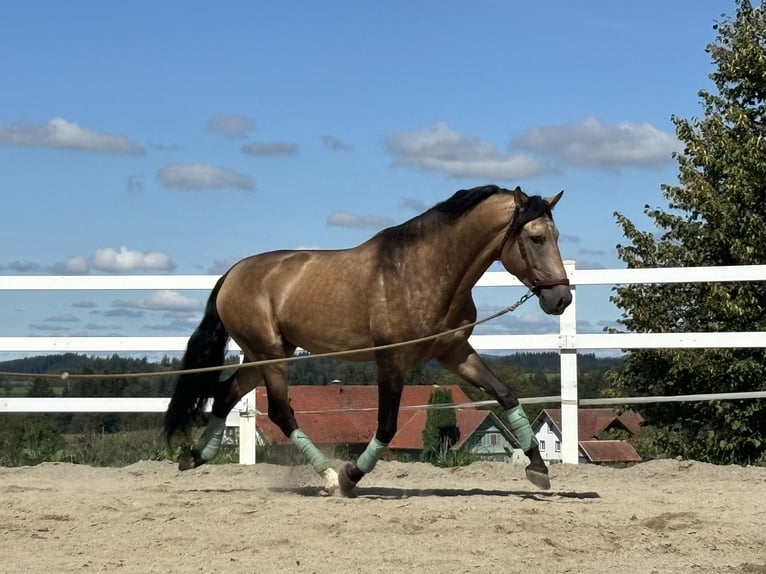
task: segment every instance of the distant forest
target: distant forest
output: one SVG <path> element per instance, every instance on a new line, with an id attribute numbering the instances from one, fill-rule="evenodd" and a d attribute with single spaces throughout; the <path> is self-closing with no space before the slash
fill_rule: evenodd
<path id="1" fill-rule="evenodd" d="M 70 373 L 69 379 L 0 375 L 0 396 L 31 397 L 171 397 L 176 380 L 175 376 L 120 377 L 125 373 L 155 373 L 181 369 L 180 359 L 166 357 L 157 363 L 144 359 L 117 356 L 97 357 L 71 353 L 39 356 L 0 362 L 0 372 L 37 374 Z M 504 356 L 484 356 L 493 371 L 521 397 L 559 395 L 559 354 L 551 353 L 522 353 Z M 140 414 L 130 413 L 74 414 L 60 413 L 47 415 L 17 414 L 0 416 L 0 431 L 8 424 L 21 418 L 43 417 L 64 433 L 109 433 L 146 428 L 159 428 L 163 415 L 155 413 Z M 289 364 L 289 381 L 291 385 L 372 385 L 377 383 L 375 363 L 351 363 L 322 358 L 303 360 Z M 578 354 L 579 374 L 578 381 L 581 397 L 599 397 L 607 385 L 604 372 L 622 367 L 622 358 L 597 357 L 593 354 Z M 482 400 L 488 398 L 482 391 L 464 383 L 460 378 L 433 362 L 411 371 L 406 384 L 429 385 L 460 384 L 472 400 Z M 77 379 L 77 373 L 114 375 L 97 380 Z M 532 418 L 540 411 L 543 405 L 529 405 L 526 410 Z M 227 360 L 235 368 L 239 358 L 232 354 Z"/>
<path id="2" fill-rule="evenodd" d="M 176 377 L 152 375 L 135 378 L 119 377 L 126 373 L 156 373 L 181 369 L 180 359 L 167 357 L 158 362 L 151 362 L 144 358 L 121 357 L 116 354 L 109 357 L 98 357 L 72 353 L 37 356 L 0 362 L 0 372 L 32 374 L 56 374 L 67 372 L 72 376 L 66 380 L 0 375 L 0 396 L 83 396 L 98 397 L 107 396 L 154 397 L 171 396 Z M 375 363 L 343 362 L 326 358 L 292 362 L 289 366 L 288 375 L 290 385 L 325 385 L 329 384 L 370 385 L 377 383 Z M 521 353 L 503 356 L 485 355 L 484 359 L 502 380 L 509 370 L 514 373 L 509 384 L 521 377 L 542 383 L 542 377 L 558 384 L 559 356 L 556 352 L 541 353 Z M 453 376 L 434 361 L 413 370 L 405 383 L 414 385 L 454 384 Z M 593 354 L 578 354 L 578 370 L 582 376 L 601 374 L 606 370 L 619 369 L 624 360 L 619 357 L 598 357 Z M 115 374 L 97 381 L 77 379 L 76 374 Z M 232 354 L 226 361 L 235 367 L 238 359 Z"/>

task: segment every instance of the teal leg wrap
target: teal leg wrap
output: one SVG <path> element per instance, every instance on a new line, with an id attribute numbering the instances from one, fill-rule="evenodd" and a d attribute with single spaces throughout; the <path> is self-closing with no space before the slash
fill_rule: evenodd
<path id="1" fill-rule="evenodd" d="M 225 420 L 214 415 L 209 418 L 208 424 L 199 442 L 203 445 L 200 451 L 200 455 L 205 461 L 209 461 L 217 456 L 222 443 L 225 427 Z"/>
<path id="2" fill-rule="evenodd" d="M 373 470 L 376 464 L 386 449 L 387 445 L 381 442 L 377 438 L 373 438 L 358 459 L 356 463 L 357 468 L 362 472 L 367 473 Z"/>
<path id="3" fill-rule="evenodd" d="M 526 451 L 539 444 L 534 434 L 526 414 L 521 405 L 515 407 L 506 411 L 506 416 L 509 423 L 510 429 L 519 442 L 522 450 Z"/>
<path id="4" fill-rule="evenodd" d="M 313 468 L 316 472 L 321 474 L 330 467 L 329 460 L 322 454 L 301 429 L 297 429 L 290 434 L 290 439 L 300 451 L 306 457 Z"/>

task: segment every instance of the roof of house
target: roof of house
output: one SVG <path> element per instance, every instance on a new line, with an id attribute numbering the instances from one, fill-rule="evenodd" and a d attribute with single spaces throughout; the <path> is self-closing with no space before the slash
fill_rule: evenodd
<path id="1" fill-rule="evenodd" d="M 604 431 L 611 428 L 621 428 L 632 434 L 637 434 L 644 419 L 640 414 L 634 411 L 626 411 L 619 415 L 615 409 L 607 408 L 578 408 L 578 441 L 587 441 L 595 439 Z M 546 417 L 556 428 L 561 435 L 561 409 L 544 409 L 533 422 L 533 428 L 537 430 Z"/>
<path id="2" fill-rule="evenodd" d="M 579 442 L 580 448 L 590 462 L 596 463 L 603 462 L 640 462 L 642 459 L 636 450 L 629 442 L 621 440 L 590 440 Z"/>
<path id="3" fill-rule="evenodd" d="M 421 410 L 415 412 L 404 424 L 399 427 L 396 434 L 388 446 L 392 450 L 422 450 L 423 446 L 422 434 L 426 424 L 427 411 Z M 460 448 L 474 433 L 486 419 L 493 416 L 490 411 L 481 411 L 474 408 L 461 408 L 455 410 L 456 418 L 456 425 L 460 431 L 460 436 L 452 448 Z"/>
<path id="4" fill-rule="evenodd" d="M 372 439 L 377 427 L 377 412 L 378 388 L 374 385 L 328 385 L 324 386 L 290 386 L 291 404 L 301 429 L 318 445 L 335 444 L 365 444 Z M 408 410 L 407 408 L 427 405 L 434 385 L 406 385 L 403 390 L 398 419 L 398 428 L 403 430 L 412 417 L 425 410 Z M 276 445 L 285 445 L 291 442 L 267 416 L 267 397 L 265 388 L 259 386 L 256 390 L 256 407 L 260 413 L 256 415 L 256 425 L 267 442 Z M 458 385 L 447 385 L 456 404 L 467 403 L 471 401 Z"/>

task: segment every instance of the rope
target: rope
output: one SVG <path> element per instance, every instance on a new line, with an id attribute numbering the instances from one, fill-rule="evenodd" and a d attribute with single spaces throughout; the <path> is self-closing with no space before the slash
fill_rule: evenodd
<path id="1" fill-rule="evenodd" d="M 468 324 L 435 334 L 400 342 L 349 350 L 331 352 L 316 354 L 309 354 L 247 362 L 236 364 L 226 364 L 218 366 L 176 370 L 135 373 L 107 374 L 72 374 L 65 372 L 59 374 L 47 373 L 28 373 L 0 371 L 0 376 L 23 378 L 57 379 L 66 380 L 71 377 L 80 379 L 89 380 L 112 378 L 143 378 L 220 371 L 232 368 L 248 368 L 319 358 L 330 358 L 362 353 L 391 349 L 425 342 L 475 327 L 508 313 L 514 311 L 534 295 L 531 290 L 526 293 L 515 303 L 493 314 Z"/>
<path id="2" fill-rule="evenodd" d="M 762 399 L 766 398 L 766 391 L 751 391 L 747 392 L 739 392 L 687 395 L 665 396 L 600 398 L 578 399 L 578 406 L 621 404 L 635 404 L 681 402 L 689 402 Z M 499 403 L 494 400 L 483 400 L 459 404 L 447 403 L 420 405 L 401 406 L 399 411 L 433 410 L 472 408 L 487 406 L 495 406 Z M 351 413 L 377 411 L 377 407 L 349 407 L 340 409 L 310 410 L 296 410 L 295 414 Z M 518 399 L 521 404 L 560 403 L 562 398 L 558 395 L 553 396 L 527 397 Z M 264 416 L 268 414 L 255 409 L 255 414 Z"/>

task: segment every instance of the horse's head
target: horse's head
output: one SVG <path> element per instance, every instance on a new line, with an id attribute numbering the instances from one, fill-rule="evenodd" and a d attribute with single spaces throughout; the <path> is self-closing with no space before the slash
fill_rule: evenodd
<path id="1" fill-rule="evenodd" d="M 561 314 L 572 301 L 572 295 L 557 243 L 559 234 L 553 222 L 551 211 L 563 195 L 563 191 L 556 195 L 548 198 L 542 198 L 538 196 L 528 197 L 518 186 L 514 191 L 515 211 L 500 252 L 500 259 L 507 271 L 518 278 L 538 296 L 540 306 L 545 313 L 557 315 Z"/>

